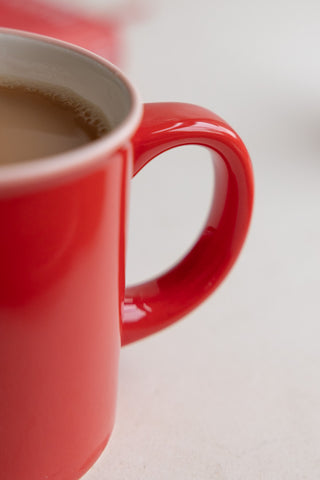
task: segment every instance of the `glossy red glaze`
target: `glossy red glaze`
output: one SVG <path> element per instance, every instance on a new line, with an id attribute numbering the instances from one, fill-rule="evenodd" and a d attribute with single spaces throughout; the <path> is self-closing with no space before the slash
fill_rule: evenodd
<path id="1" fill-rule="evenodd" d="M 12 188 L 4 183 L 0 190 L 0 477 L 5 480 L 75 480 L 85 473 L 97 458 L 108 441 L 114 421 L 120 346 L 148 335 L 174 322 L 197 305 L 215 289 L 230 269 L 242 246 L 248 227 L 252 208 L 253 186 L 251 166 L 246 149 L 237 135 L 224 121 L 203 108 L 182 104 L 150 104 L 145 106 L 144 117 L 135 135 L 136 123 L 126 124 L 132 127 L 131 138 L 124 137 L 115 150 L 106 140 L 104 157 L 97 160 L 89 148 L 91 169 L 82 167 L 63 170 L 63 159 L 60 174 L 45 173 L 51 181 L 20 179 Z M 124 263 L 126 212 L 128 186 L 133 167 L 135 174 L 153 157 L 170 148 L 188 144 L 204 145 L 222 156 L 215 160 L 216 184 L 213 207 L 203 232 L 194 248 L 177 266 L 159 278 L 127 290 L 125 300 Z"/>
<path id="2" fill-rule="evenodd" d="M 0 473 L 0 479 L 39 480 L 78 479 L 88 469 L 107 443 L 114 423 L 120 343 L 120 310 L 124 289 L 124 234 L 126 194 L 125 184 L 129 173 L 129 153 L 125 150 L 115 154 L 98 170 L 82 177 L 57 184 L 47 189 L 34 188 L 32 192 L 0 198 L 0 265 Z"/>
<path id="3" fill-rule="evenodd" d="M 153 158 L 171 148 L 190 144 L 204 146 L 220 155 L 213 157 L 215 172 L 215 193 L 210 214 L 206 224 L 195 246 L 178 265 L 158 278 L 127 289 L 124 309 L 122 343 L 129 343 L 164 328 L 182 317 L 204 300 L 219 285 L 234 263 L 241 249 L 249 226 L 253 202 L 253 177 L 250 159 L 244 144 L 236 133 L 220 118 L 208 110 L 194 105 L 175 103 L 145 104 L 144 119 L 134 139 L 134 170 L 135 174 Z"/>

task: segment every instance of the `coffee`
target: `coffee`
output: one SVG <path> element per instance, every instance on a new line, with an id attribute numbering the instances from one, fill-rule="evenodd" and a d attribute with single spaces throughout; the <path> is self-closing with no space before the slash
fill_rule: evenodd
<path id="1" fill-rule="evenodd" d="M 47 85 L 36 84 L 32 85 L 25 85 L 16 81 L 12 82 L 0 82 L 0 164 L 8 164 L 27 161 L 61 153 L 81 146 L 95 140 L 105 134 L 110 130 L 107 119 L 100 109 L 68 89 Z"/>

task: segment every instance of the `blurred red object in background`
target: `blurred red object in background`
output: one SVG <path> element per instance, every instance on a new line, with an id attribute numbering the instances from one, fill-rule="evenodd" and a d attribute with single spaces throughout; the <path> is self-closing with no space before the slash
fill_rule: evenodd
<path id="1" fill-rule="evenodd" d="M 123 48 L 122 30 L 124 25 L 128 21 L 121 22 L 121 17 L 114 15 L 95 16 L 72 9 L 54 5 L 40 0 L 0 0 L 0 27 L 13 28 L 37 33 L 60 39 L 80 46 L 88 49 L 106 58 L 116 64 L 121 63 Z"/>

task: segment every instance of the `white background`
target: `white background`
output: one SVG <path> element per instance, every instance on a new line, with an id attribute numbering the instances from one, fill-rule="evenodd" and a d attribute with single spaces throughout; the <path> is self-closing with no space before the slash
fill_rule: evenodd
<path id="1" fill-rule="evenodd" d="M 144 101 L 185 101 L 206 106 L 227 120 L 238 132 L 248 147 L 254 167 L 256 184 L 255 210 L 249 236 L 238 263 L 224 283 L 207 302 L 182 321 L 161 333 L 123 349 L 121 356 L 117 423 L 109 445 L 85 480 L 314 480 L 320 478 L 320 319 L 319 293 L 320 247 L 320 1 L 273 0 L 269 1 L 238 0 L 161 0 L 141 2 L 146 15 L 126 29 L 127 58 L 123 68 L 138 88 Z M 180 149 L 158 158 L 133 180 L 128 251 L 128 281 L 133 282 L 147 278 L 171 264 L 189 247 L 199 231 L 208 209 L 212 178 L 208 153 L 192 147 Z M 83 2 L 86 8 L 107 8 L 104 1 Z M 114 1 L 110 7 L 115 8 L 126 4 Z"/>

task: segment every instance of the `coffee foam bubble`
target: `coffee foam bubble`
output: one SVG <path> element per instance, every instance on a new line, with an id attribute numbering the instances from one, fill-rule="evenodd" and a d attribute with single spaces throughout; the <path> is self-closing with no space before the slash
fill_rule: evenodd
<path id="1" fill-rule="evenodd" d="M 0 79 L 0 87 L 16 89 L 23 89 L 24 91 L 41 95 L 49 101 L 56 104 L 65 109 L 73 112 L 76 119 L 82 127 L 89 131 L 90 137 L 94 140 L 108 133 L 111 129 L 110 125 L 106 117 L 100 108 L 77 94 L 72 90 L 66 87 L 54 85 L 48 83 L 27 81 L 14 78 L 7 78 L 3 79 Z"/>

